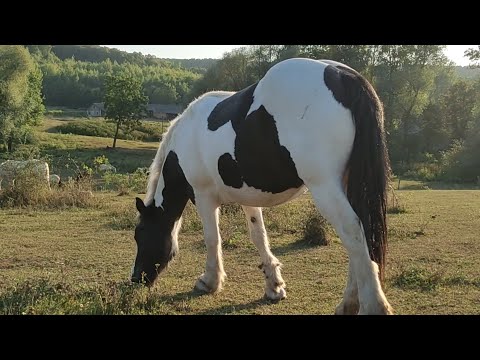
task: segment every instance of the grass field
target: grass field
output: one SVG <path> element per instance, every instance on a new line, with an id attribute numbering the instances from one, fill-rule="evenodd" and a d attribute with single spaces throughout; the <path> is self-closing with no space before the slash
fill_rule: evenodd
<path id="1" fill-rule="evenodd" d="M 192 205 L 188 205 L 179 241 L 180 253 L 171 265 L 161 276 L 154 287 L 149 289 L 129 284 L 128 277 L 136 251 L 132 233 L 135 219 L 134 193 L 123 197 L 111 192 L 95 192 L 96 206 L 81 209 L 77 208 L 52 210 L 18 209 L 0 209 L 0 314 L 332 314 L 343 293 L 346 280 L 348 259 L 340 240 L 335 237 L 328 246 L 314 246 L 302 240 L 305 225 L 314 208 L 308 193 L 290 204 L 263 210 L 273 252 L 284 265 L 283 276 L 287 284 L 287 299 L 275 304 L 263 299 L 264 278 L 258 267 L 261 258 L 247 235 L 245 220 L 237 207 L 229 206 L 222 211 L 221 225 L 224 247 L 225 270 L 228 276 L 224 291 L 218 294 L 201 296 L 192 290 L 195 280 L 204 270 L 206 255 L 201 224 Z M 398 314 L 480 314 L 480 191 L 475 189 L 445 190 L 442 184 L 424 184 L 402 179 L 397 195 L 399 203 L 395 213 L 389 214 L 389 254 L 387 260 L 386 296 Z M 120 149 L 110 152 L 105 149 L 112 139 L 47 133 L 48 128 L 60 120 L 51 120 L 38 130 L 42 146 L 51 146 L 52 155 L 65 150 L 81 160 L 104 154 L 110 158 L 115 166 L 125 161 L 137 166 L 149 166 L 158 144 L 118 140 Z"/>
<path id="2" fill-rule="evenodd" d="M 228 276 L 224 291 L 215 295 L 200 296 L 192 290 L 196 277 L 202 273 L 205 263 L 205 252 L 200 223 L 192 206 L 188 207 L 183 230 L 179 238 L 180 253 L 153 288 L 146 289 L 128 284 L 128 274 L 136 252 L 131 230 L 134 220 L 133 195 L 122 197 L 109 193 L 98 194 L 101 204 L 97 209 L 81 209 L 64 211 L 0 210 L 0 227 L 4 235 L 0 240 L 0 313 L 7 314 L 285 314 L 331 314 L 341 298 L 346 279 L 347 256 L 339 240 L 335 238 L 329 246 L 314 247 L 301 241 L 305 216 L 313 207 L 308 195 L 290 204 L 264 210 L 273 251 L 284 265 L 283 276 L 287 283 L 287 299 L 276 304 L 263 300 L 263 275 L 257 267 L 260 261 L 257 251 L 247 237 L 245 224 L 240 212 L 223 213 L 221 224 L 224 241 L 225 268 Z M 407 212 L 389 216 L 390 245 L 387 272 L 386 295 L 398 314 L 480 314 L 480 244 L 477 237 L 480 232 L 480 191 L 427 190 L 423 191 L 399 191 L 398 195 Z"/>

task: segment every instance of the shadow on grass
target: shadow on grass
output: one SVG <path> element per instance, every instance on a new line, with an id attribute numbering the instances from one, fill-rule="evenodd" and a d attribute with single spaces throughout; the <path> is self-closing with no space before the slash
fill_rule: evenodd
<path id="1" fill-rule="evenodd" d="M 276 257 L 294 253 L 319 247 L 318 245 L 313 245 L 309 243 L 309 242 L 302 238 L 288 244 L 284 244 L 279 246 L 272 246 L 271 250 L 272 250 Z"/>
<path id="2" fill-rule="evenodd" d="M 267 299 L 263 298 L 240 304 L 233 304 L 225 305 L 215 308 L 206 310 L 197 314 L 200 315 L 223 315 L 234 314 L 241 311 L 246 311 L 255 309 L 262 306 L 275 304 L 278 302 L 271 301 Z"/>
<path id="3" fill-rule="evenodd" d="M 187 291 L 175 294 L 176 295 L 159 295 L 155 298 L 158 300 L 168 304 L 174 304 L 180 302 L 188 301 L 195 298 L 202 296 L 210 296 L 204 292 L 194 289 L 191 290 Z"/>

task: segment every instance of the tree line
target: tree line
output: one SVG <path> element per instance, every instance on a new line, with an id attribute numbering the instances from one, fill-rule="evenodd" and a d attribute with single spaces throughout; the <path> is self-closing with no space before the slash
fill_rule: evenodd
<path id="1" fill-rule="evenodd" d="M 154 103 L 187 103 L 208 90 L 239 90 L 262 78 L 270 67 L 282 60 L 294 57 L 307 57 L 315 59 L 330 59 L 345 63 L 362 73 L 375 87 L 384 105 L 388 145 L 394 172 L 403 176 L 413 176 L 428 180 L 441 179 L 460 181 L 479 181 L 480 157 L 476 156 L 480 150 L 480 76 L 470 79 L 460 78 L 451 63 L 443 54 L 444 46 L 436 45 L 262 45 L 242 47 L 227 53 L 219 60 L 211 63 L 209 68 L 193 72 L 176 63 L 138 54 L 130 54 L 103 47 L 32 45 L 28 46 L 0 46 L 0 142 L 5 150 L 11 151 L 15 143 L 28 141 L 30 127 L 40 120 L 45 106 L 87 107 L 94 102 L 103 101 L 107 93 L 105 85 L 112 76 L 128 78 L 140 87 L 137 97 L 145 96 L 147 101 Z M 466 51 L 473 64 L 480 65 L 480 47 Z M 206 66 L 207 62 L 189 62 L 190 65 Z"/>
<path id="2" fill-rule="evenodd" d="M 480 157 L 474 155 L 480 152 L 480 76 L 470 80 L 460 78 L 453 65 L 443 53 L 445 46 L 435 45 L 259 45 L 239 48 L 227 53 L 213 66 L 208 69 L 204 76 L 194 83 L 190 94 L 191 98 L 207 91 L 217 89 L 237 91 L 262 78 L 271 66 L 283 60 L 294 57 L 306 57 L 316 59 L 329 59 L 344 63 L 354 68 L 365 76 L 375 87 L 384 105 L 388 145 L 393 169 L 396 174 L 404 174 L 428 180 L 439 178 L 460 181 L 480 181 Z M 480 60 L 480 46 L 479 49 L 470 49 L 466 53 L 473 62 Z"/>
<path id="3" fill-rule="evenodd" d="M 46 106 L 61 106 L 71 108 L 85 108 L 96 102 L 102 102 L 105 94 L 104 82 L 108 75 L 114 73 L 125 73 L 130 74 L 142 82 L 145 93 L 151 103 L 184 103 L 192 85 L 201 75 L 197 68 L 193 71 L 185 68 L 180 64 L 162 60 L 153 56 L 136 53 L 130 54 L 116 49 L 112 49 L 96 46 L 68 45 L 57 46 L 45 45 L 29 45 L 27 47 L 42 71 L 43 77 L 43 88 L 44 102 Z"/>

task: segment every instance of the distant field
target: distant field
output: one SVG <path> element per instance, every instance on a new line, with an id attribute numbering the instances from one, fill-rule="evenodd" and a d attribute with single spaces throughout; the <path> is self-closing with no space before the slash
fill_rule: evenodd
<path id="1" fill-rule="evenodd" d="M 62 174 L 62 167 L 66 158 L 71 157 L 80 163 L 84 162 L 89 164 L 95 157 L 103 155 L 109 159 L 111 164 L 115 166 L 119 172 L 132 172 L 139 167 L 148 167 L 152 162 L 159 144 L 159 142 L 147 142 L 128 140 L 117 140 L 117 147 L 115 150 L 111 149 L 113 138 L 89 136 L 66 134 L 52 133 L 51 130 L 60 125 L 73 120 L 45 118 L 44 122 L 37 130 L 37 136 L 42 153 L 51 158 L 50 163 L 56 173 L 59 167 L 58 173 Z"/>
<path id="2" fill-rule="evenodd" d="M 196 279 L 204 270 L 206 254 L 201 224 L 192 205 L 188 205 L 179 242 L 181 252 L 152 289 L 129 285 L 128 276 L 136 252 L 133 235 L 135 220 L 134 194 L 122 196 L 109 192 L 95 192 L 96 207 L 41 211 L 32 209 L 0 209 L 0 314 L 332 314 L 343 293 L 347 271 L 347 254 L 337 237 L 327 246 L 316 247 L 302 241 L 305 224 L 314 209 L 311 199 L 308 194 L 293 202 L 263 211 L 274 254 L 284 265 L 283 276 L 287 284 L 287 299 L 275 305 L 263 299 L 264 276 L 257 267 L 260 261 L 257 250 L 248 238 L 243 214 L 231 207 L 221 216 L 221 229 L 224 242 L 225 269 L 228 276 L 224 291 L 216 295 L 202 296 L 192 291 Z M 419 182 L 401 179 L 395 213 L 389 214 L 389 250 L 387 270 L 386 294 L 397 314 L 480 314 L 480 197 L 478 186 L 457 186 L 458 190 L 447 190 L 452 185 Z M 159 144 L 119 140 L 117 150 L 108 150 L 112 140 L 107 138 L 50 133 L 48 129 L 68 120 L 47 119 L 38 131 L 41 150 L 51 158 L 52 169 L 61 173 L 60 160 L 68 155 L 80 162 L 89 162 L 96 156 L 105 155 L 120 172 L 132 172 L 138 167 L 149 166 Z M 397 190 L 398 178 L 392 184 Z"/>

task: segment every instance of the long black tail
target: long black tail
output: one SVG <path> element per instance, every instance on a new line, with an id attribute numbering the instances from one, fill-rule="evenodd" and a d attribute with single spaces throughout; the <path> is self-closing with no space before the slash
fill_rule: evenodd
<path id="1" fill-rule="evenodd" d="M 371 259 L 378 264 L 380 272 L 380 278 L 383 283 L 384 278 L 386 259 L 387 236 L 386 217 L 387 187 L 390 174 L 390 165 L 385 138 L 383 108 L 382 104 L 371 84 L 362 76 L 352 69 L 341 66 L 335 66 L 335 71 L 330 70 L 332 80 L 334 77 L 341 90 L 335 97 L 351 110 L 355 122 L 356 132 L 354 142 L 347 169 L 348 173 L 348 184 L 347 193 L 350 204 L 362 222 Z"/>

